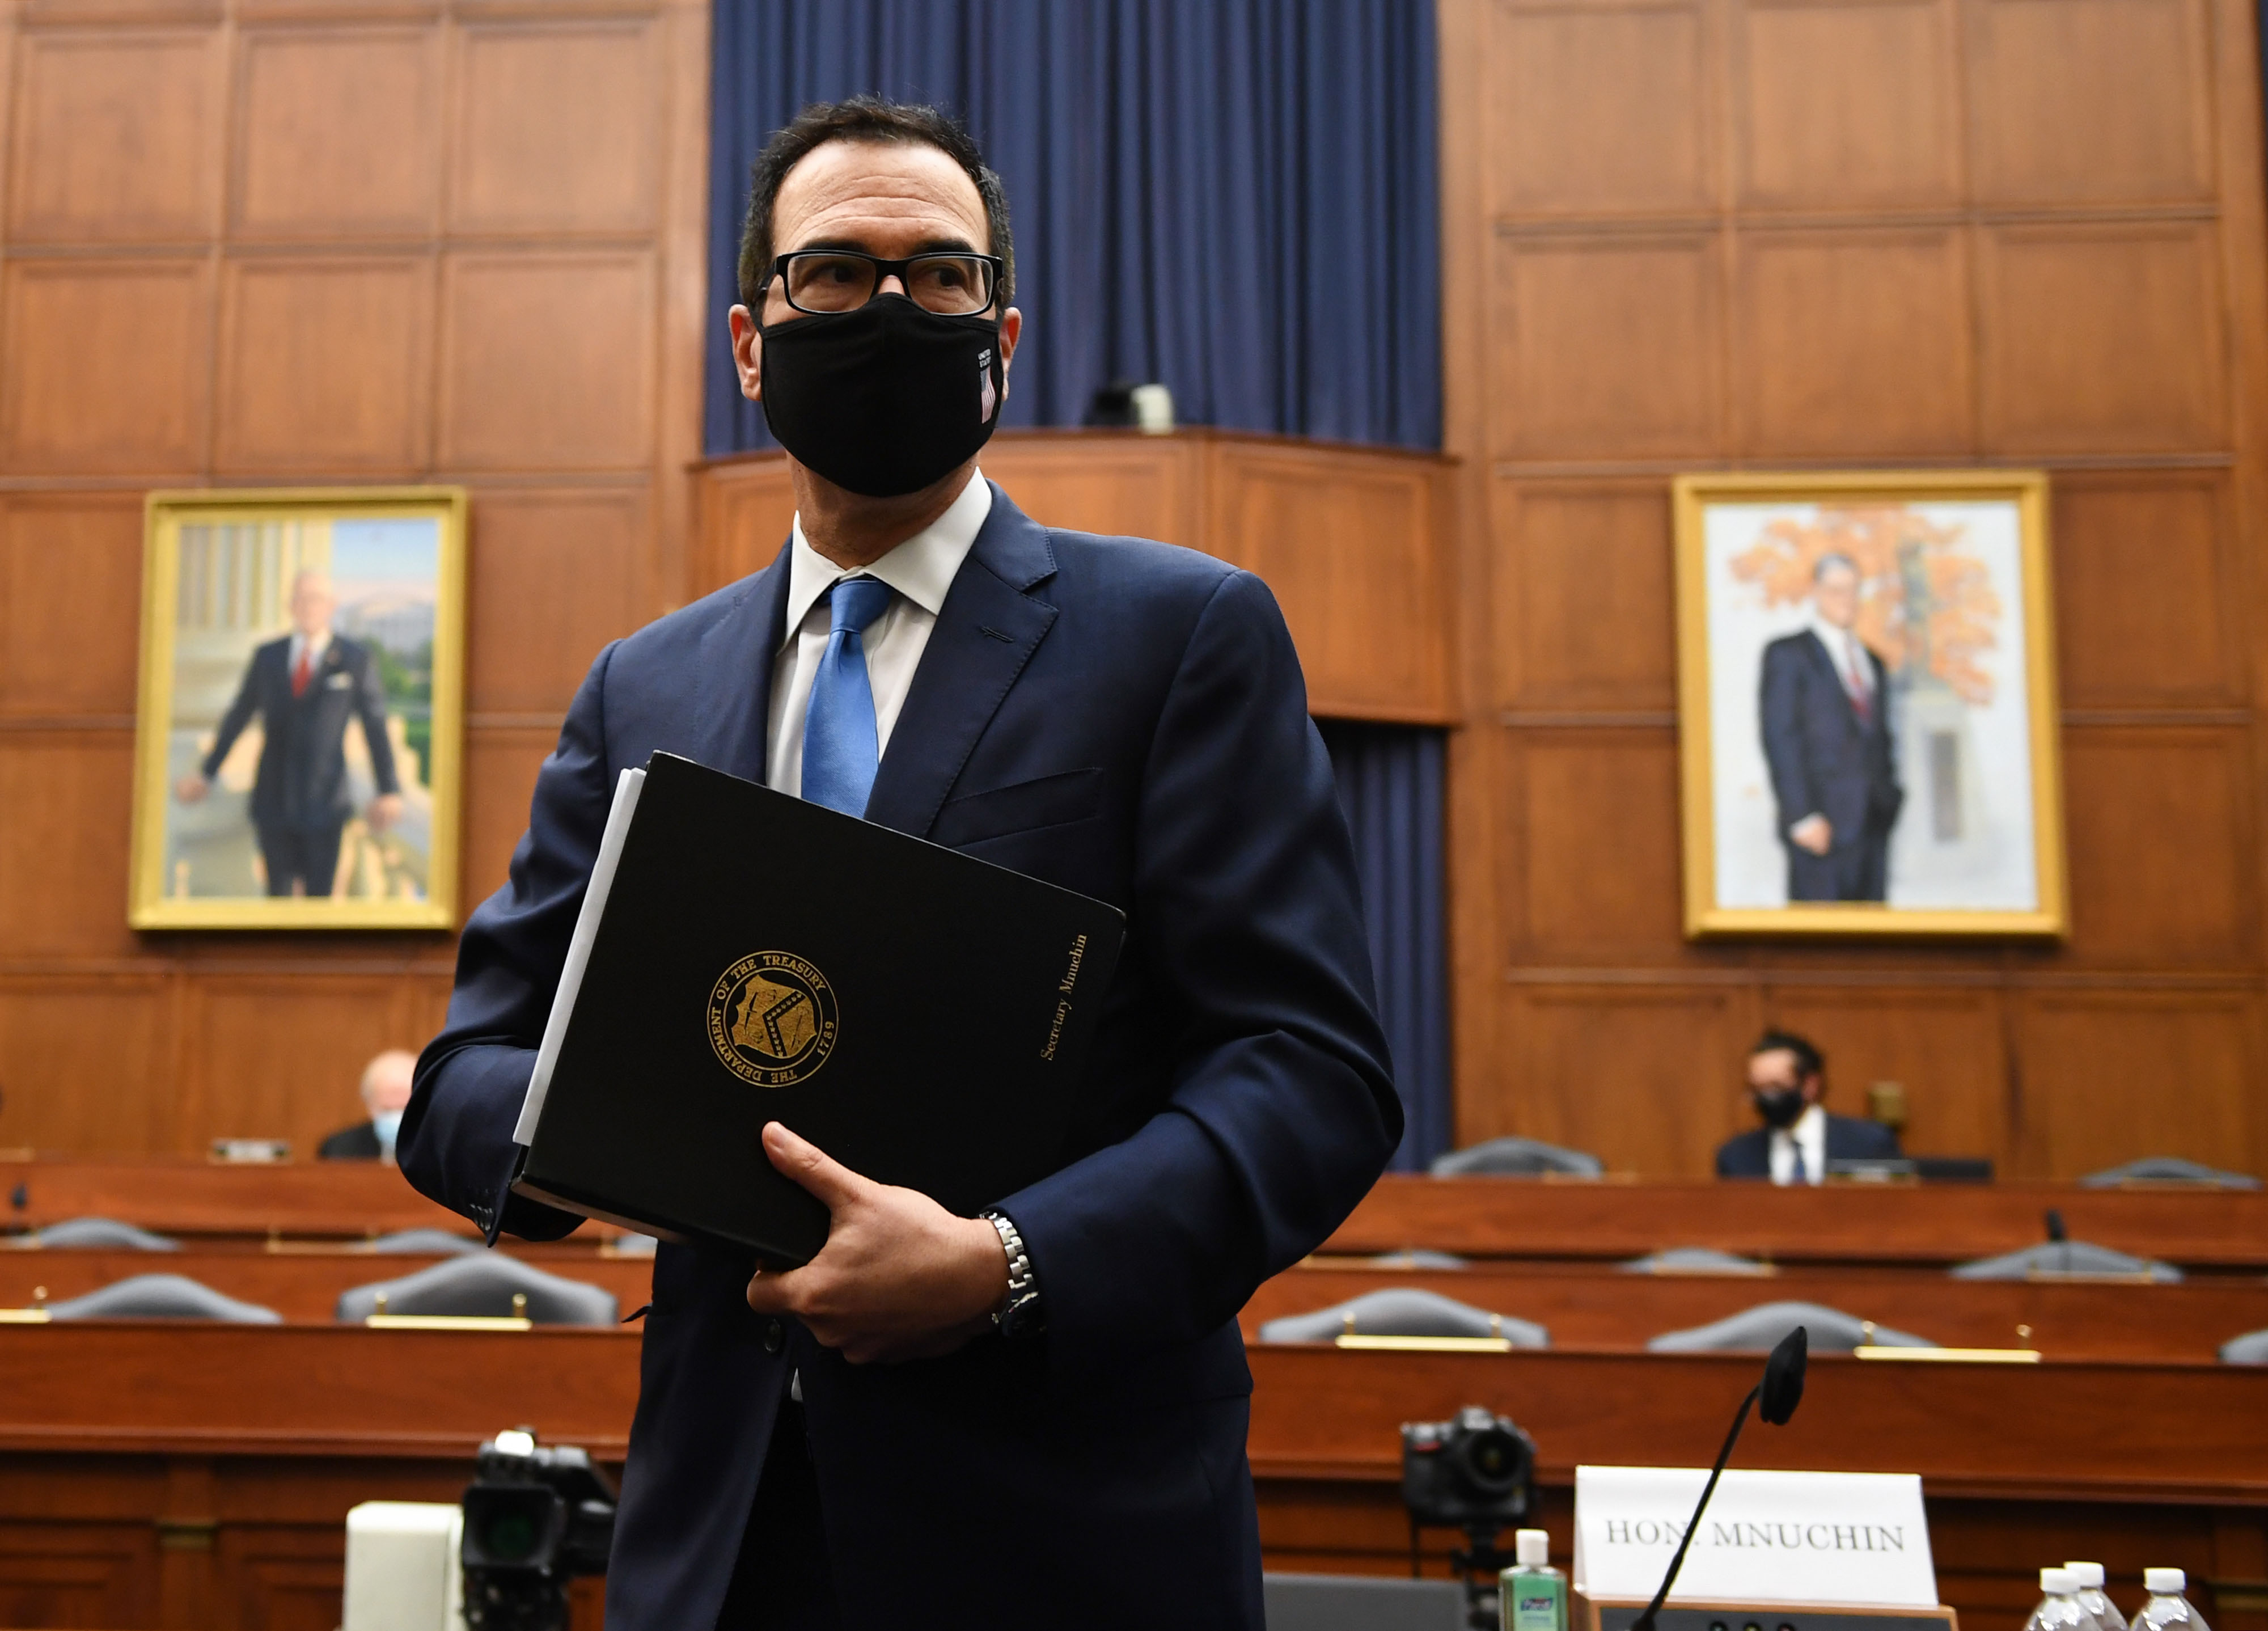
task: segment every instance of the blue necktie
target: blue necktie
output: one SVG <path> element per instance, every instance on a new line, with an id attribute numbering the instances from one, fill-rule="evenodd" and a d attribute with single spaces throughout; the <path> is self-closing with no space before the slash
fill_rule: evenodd
<path id="1" fill-rule="evenodd" d="M 1808 1175 L 1802 1146 L 1791 1132 L 1789 1136 L 1793 1155 L 1792 1183 L 1808 1185 Z"/>
<path id="2" fill-rule="evenodd" d="M 862 577 L 839 579 L 829 591 L 831 619 L 829 639 L 814 676 L 806 716 L 800 794 L 805 800 L 862 817 L 879 768 L 877 719 L 861 633 L 887 610 L 894 591 L 879 579 Z"/>

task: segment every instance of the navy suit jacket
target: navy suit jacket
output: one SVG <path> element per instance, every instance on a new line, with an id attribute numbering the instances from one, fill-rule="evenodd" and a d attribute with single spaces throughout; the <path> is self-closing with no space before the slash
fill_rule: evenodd
<path id="1" fill-rule="evenodd" d="M 1821 638 L 1808 630 L 1773 640 L 1764 648 L 1760 690 L 1761 735 L 1778 807 L 1779 838 L 1786 845 L 1789 828 L 1813 813 L 1826 816 L 1837 849 L 1860 839 L 1871 814 L 1877 827 L 1885 830 L 1895 819 L 1904 796 L 1896 780 L 1888 711 L 1887 672 L 1879 656 L 1867 650 L 1874 700 L 1870 721 L 1859 718 Z"/>
<path id="2" fill-rule="evenodd" d="M 746 1257 L 666 1244 L 660 1248 L 607 1599 L 609 1631 L 706 1631 L 720 1607 L 781 1396 L 799 1371 L 836 1588 L 849 1623 L 1259 1627 L 1257 1524 L 1244 1448 L 1250 1380 L 1234 1316 L 1260 1283 L 1317 1246 L 1371 1186 L 1399 1140 L 1402 1117 L 1374 1004 L 1351 844 L 1288 631 L 1262 582 L 1207 557 L 1152 542 L 1042 529 L 995 491 L 992 510 L 945 601 L 879 771 L 866 818 L 1118 904 L 1130 924 L 1077 1111 L 1079 1160 L 1000 1204 L 1027 1240 L 1047 1313 L 1044 1338 L 1014 1346 L 988 1335 L 943 1361 L 853 1368 L 792 1322 L 760 1320 L 745 1305 Z M 785 635 L 786 552 L 768 569 L 606 648 L 595 662 L 541 771 L 508 883 L 468 922 L 446 1027 L 423 1055 L 398 1153 L 417 1188 L 491 1229 L 556 1238 L 579 1220 L 506 1193 L 512 1129 L 620 771 L 660 749 L 762 780 L 772 661 Z"/>
<path id="3" fill-rule="evenodd" d="M 1895 1131 L 1872 1120 L 1845 1117 L 1828 1112 L 1825 1146 L 1827 1161 L 1902 1159 L 1904 1152 Z M 1736 1136 L 1722 1144 L 1716 1154 L 1716 1174 L 1720 1178 L 1771 1178 L 1770 1129 L 1760 1127 Z"/>
<path id="4" fill-rule="evenodd" d="M 335 636 L 330 639 L 303 696 L 293 697 L 289 670 L 289 635 L 256 648 L 201 769 L 210 779 L 255 712 L 262 719 L 264 737 L 253 793 L 251 813 L 255 826 L 305 830 L 340 826 L 354 813 L 342 744 L 349 720 L 361 720 L 378 793 L 393 794 L 401 789 L 386 728 L 386 697 L 376 653 L 357 642 Z"/>

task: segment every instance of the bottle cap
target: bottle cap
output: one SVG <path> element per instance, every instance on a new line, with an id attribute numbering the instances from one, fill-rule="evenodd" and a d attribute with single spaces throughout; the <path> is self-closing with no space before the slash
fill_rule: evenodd
<path id="1" fill-rule="evenodd" d="M 2078 1588 L 2077 1583 L 2068 1569 L 2056 1567 L 2045 1567 L 2040 1570 L 2039 1582 L 2042 1590 L 2051 1596 L 2066 1596 L 2073 1594 Z"/>
<path id="2" fill-rule="evenodd" d="M 2146 1569 L 2144 1577 L 2146 1589 L 2154 1595 L 2167 1595 L 2182 1593 L 2185 1590 L 2186 1577 L 2183 1570 L 2174 1568 L 2153 1568 Z"/>
<path id="3" fill-rule="evenodd" d="M 1524 1567 L 1547 1565 L 1549 1561 L 1549 1532 L 1536 1529 L 1520 1529 L 1515 1533 L 1515 1554 L 1518 1564 Z"/>
<path id="4" fill-rule="evenodd" d="M 2088 1561 L 2067 1561 L 2065 1566 L 2080 1589 L 2101 1589 L 2105 1583 L 2105 1569 L 2101 1563 Z"/>

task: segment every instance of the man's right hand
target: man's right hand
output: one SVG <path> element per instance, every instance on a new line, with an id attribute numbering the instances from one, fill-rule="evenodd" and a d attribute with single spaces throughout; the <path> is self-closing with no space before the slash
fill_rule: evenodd
<path id="1" fill-rule="evenodd" d="M 1793 824 L 1789 830 L 1789 838 L 1791 842 L 1817 856 L 1824 856 L 1830 848 L 1832 838 L 1832 827 L 1824 815 L 1813 814 Z"/>
<path id="2" fill-rule="evenodd" d="M 185 804 L 194 804 L 202 800 L 209 791 L 209 783 L 202 774 L 193 772 L 176 782 L 174 792 L 179 801 Z"/>

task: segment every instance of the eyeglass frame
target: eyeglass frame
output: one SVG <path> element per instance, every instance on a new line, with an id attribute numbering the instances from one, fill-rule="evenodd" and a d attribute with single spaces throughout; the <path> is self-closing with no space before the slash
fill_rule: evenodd
<path id="1" fill-rule="evenodd" d="M 795 303 L 786 269 L 791 260 L 804 255 L 829 255 L 863 260 L 874 267 L 874 282 L 868 303 L 880 293 L 882 282 L 894 274 L 909 288 L 909 269 L 917 262 L 944 259 L 974 261 L 984 263 L 990 270 L 990 294 L 985 304 L 968 312 L 937 314 L 958 316 L 980 316 L 1000 306 L 1005 258 L 968 250 L 931 250 L 893 261 L 856 249 L 815 247 L 785 252 L 777 255 L 770 269 L 770 277 L 778 281 L 784 298 L 793 311 L 803 315 L 832 315 L 863 309 L 863 306 L 830 311 L 814 311 Z M 771 280 L 768 278 L 765 292 L 768 296 Z"/>

